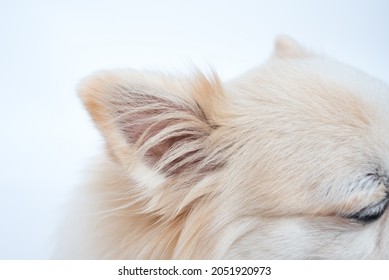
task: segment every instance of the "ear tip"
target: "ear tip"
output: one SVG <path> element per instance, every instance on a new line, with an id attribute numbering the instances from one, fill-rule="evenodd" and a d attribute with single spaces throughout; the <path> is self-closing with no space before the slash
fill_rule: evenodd
<path id="1" fill-rule="evenodd" d="M 295 58 L 299 57 L 303 57 L 307 55 L 308 53 L 303 47 L 288 35 L 281 34 L 276 37 L 275 42 L 275 48 L 274 52 L 277 57 L 285 58 L 286 57 L 295 57 Z"/>
<path id="2" fill-rule="evenodd" d="M 77 88 L 78 95 L 82 101 L 82 102 L 94 121 L 98 123 L 103 121 L 105 118 L 107 103 L 107 98 L 106 93 L 108 88 L 112 86 L 115 75 L 113 71 L 101 70 L 91 74 L 80 81 Z"/>
<path id="3" fill-rule="evenodd" d="M 79 83 L 77 87 L 77 89 L 78 93 L 82 100 L 83 100 L 90 97 L 93 95 L 103 92 L 103 90 L 106 86 L 108 81 L 109 81 L 109 76 L 112 76 L 109 71 L 103 70 L 96 72 L 89 75 L 82 79 Z"/>
<path id="4" fill-rule="evenodd" d="M 276 47 L 284 47 L 292 45 L 297 45 L 297 42 L 291 37 L 285 34 L 278 34 L 275 39 L 275 43 Z"/>

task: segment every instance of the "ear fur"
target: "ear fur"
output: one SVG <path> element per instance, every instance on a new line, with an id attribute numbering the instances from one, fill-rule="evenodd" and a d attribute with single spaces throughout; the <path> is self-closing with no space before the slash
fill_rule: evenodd
<path id="1" fill-rule="evenodd" d="M 212 79 L 207 78 L 202 74 L 198 73 L 193 80 L 181 81 L 167 76 L 126 70 L 101 72 L 86 79 L 79 88 L 80 95 L 87 109 L 106 140 L 108 151 L 112 158 L 127 168 L 135 162 L 140 160 L 149 167 L 166 175 L 172 175 L 200 164 L 205 156 L 205 149 L 209 137 L 217 126 L 217 121 L 222 115 L 221 110 L 217 110 L 222 102 L 223 94 L 220 82 L 216 76 Z"/>
<path id="2" fill-rule="evenodd" d="M 306 57 L 312 55 L 302 47 L 295 41 L 291 38 L 287 36 L 283 35 L 281 35 L 276 38 L 275 43 L 274 55 L 277 57 L 282 58 L 301 58 Z"/>

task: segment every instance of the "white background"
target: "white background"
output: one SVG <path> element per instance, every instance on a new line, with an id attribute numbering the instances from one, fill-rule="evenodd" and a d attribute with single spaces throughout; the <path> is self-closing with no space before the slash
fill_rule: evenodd
<path id="1" fill-rule="evenodd" d="M 102 140 L 93 127 L 76 94 L 76 87 L 79 80 L 97 69 L 124 67 L 159 70 L 166 72 L 186 71 L 196 65 L 206 70 L 212 65 L 220 74 L 223 79 L 228 79 L 264 61 L 271 52 L 274 37 L 278 34 L 288 34 L 310 49 L 328 54 L 389 82 L 389 1 L 251 1 L 241 0 L 208 1 L 204 0 L 188 1 L 169 0 L 159 1 L 90 0 L 44 1 L 10 1 L 0 0 L 0 207 L 0 259 L 49 259 L 55 237 L 55 229 L 60 220 L 62 210 L 72 191 L 79 187 L 85 167 L 102 149 Z"/>
<path id="2" fill-rule="evenodd" d="M 50 261 L 46 260 L 40 261 L 10 261 L 6 260 L 0 262 L 0 279 L 13 280 L 38 279 L 43 280 L 62 280 L 77 279 L 110 280 L 135 279 L 139 280 L 172 279 L 197 280 L 212 279 L 235 280 L 252 280 L 263 279 L 274 280 L 297 279 L 301 280 L 324 279 L 350 279 L 355 280 L 380 279 L 387 274 L 387 261 L 352 261 L 348 260 L 338 261 L 312 261 L 306 260 L 286 261 L 274 260 L 268 261 L 244 260 L 164 260 L 104 261 Z M 175 267 L 177 273 L 187 274 L 191 270 L 193 275 L 171 276 L 167 275 L 163 276 L 154 275 L 154 269 L 161 268 L 161 273 L 173 272 Z M 250 269 L 246 270 L 242 269 L 237 273 L 241 267 L 259 267 L 257 276 Z M 119 269 L 127 268 L 128 275 L 119 275 Z M 261 267 L 270 267 L 270 276 L 266 274 L 269 270 L 265 268 L 262 275 L 259 274 L 263 271 Z M 201 268 L 201 275 L 193 273 Z M 145 274 L 145 269 L 150 269 L 147 276 Z M 247 275 L 241 275 L 243 271 L 248 272 Z M 211 275 L 214 273 L 219 276 Z"/>

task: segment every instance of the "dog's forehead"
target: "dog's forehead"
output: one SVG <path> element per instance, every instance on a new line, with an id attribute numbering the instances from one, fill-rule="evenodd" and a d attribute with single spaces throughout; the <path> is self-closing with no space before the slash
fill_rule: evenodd
<path id="1" fill-rule="evenodd" d="M 280 63 L 279 67 L 289 72 L 287 75 L 293 79 L 292 75 L 296 76 L 296 79 L 305 80 L 305 84 L 314 83 L 324 88 L 338 92 L 347 91 L 350 96 L 360 99 L 363 103 L 371 104 L 377 107 L 377 109 L 383 109 L 387 112 L 389 112 L 389 86 L 382 81 L 349 65 L 343 63 L 329 57 L 323 56 L 315 56 L 292 62 L 291 60 L 282 62 Z M 310 92 L 311 94 L 315 94 L 315 92 Z M 287 63 L 289 67 L 286 66 Z"/>
<path id="2" fill-rule="evenodd" d="M 364 164 L 374 160 L 384 169 L 389 170 L 389 88 L 385 83 L 342 63 L 327 57 L 309 57 L 294 59 L 272 59 L 264 66 L 247 73 L 235 81 L 232 90 L 237 92 L 235 98 L 241 98 L 238 115 L 245 117 L 238 121 L 250 123 L 252 128 L 252 137 L 263 143 L 259 138 L 266 136 L 268 141 L 280 141 L 284 145 L 292 146 L 301 143 L 305 145 L 318 146 L 315 142 L 319 141 L 340 147 L 335 151 L 349 158 L 354 153 L 357 164 Z M 280 136 L 284 138 L 273 139 Z"/>
<path id="3" fill-rule="evenodd" d="M 354 68 L 331 59 L 323 58 L 314 63 L 321 66 L 318 71 L 322 83 L 328 83 L 348 92 L 350 98 L 355 98 L 360 105 L 363 112 L 369 120 L 367 133 L 370 134 L 366 137 L 368 144 L 366 145 L 371 145 L 376 150 L 380 163 L 381 173 L 389 174 L 389 86 L 384 82 L 380 80 Z M 311 70 L 314 65 L 313 62 L 309 69 Z M 345 100 L 347 103 L 349 100 Z"/>
<path id="4" fill-rule="evenodd" d="M 307 104 L 317 97 L 321 97 L 323 102 L 315 105 L 330 106 L 344 110 L 348 108 L 341 105 L 341 103 L 357 105 L 367 115 L 373 118 L 380 119 L 380 125 L 389 127 L 389 86 L 382 81 L 352 67 L 336 60 L 325 56 L 308 56 L 310 57 L 286 59 L 274 58 L 269 60 L 267 64 L 248 73 L 237 80 L 239 85 L 238 88 L 244 88 L 244 93 L 250 93 L 258 96 L 260 101 L 276 99 L 281 96 L 292 103 L 296 99 Z M 241 97 L 245 99 L 244 94 Z"/>

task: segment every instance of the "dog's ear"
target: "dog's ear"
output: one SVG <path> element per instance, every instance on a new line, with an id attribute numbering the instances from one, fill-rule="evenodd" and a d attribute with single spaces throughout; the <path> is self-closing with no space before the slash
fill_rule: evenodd
<path id="1" fill-rule="evenodd" d="M 274 53 L 275 56 L 281 58 L 301 58 L 309 56 L 313 55 L 310 53 L 302 47 L 295 41 L 291 38 L 287 36 L 283 35 L 281 35 L 276 38 L 275 42 Z"/>
<path id="2" fill-rule="evenodd" d="M 125 167 L 129 167 L 136 162 L 140 160 L 147 166 L 165 175 L 173 175 L 184 170 L 192 169 L 204 159 L 207 140 L 217 126 L 218 120 L 221 116 L 220 103 L 223 95 L 220 83 L 216 76 L 211 79 L 202 74 L 196 74 L 193 80 L 180 81 L 174 78 L 157 74 L 121 70 L 115 71 L 98 73 L 85 80 L 81 85 L 79 91 L 82 99 L 87 109 L 106 140 L 107 148 L 111 157 Z"/>

